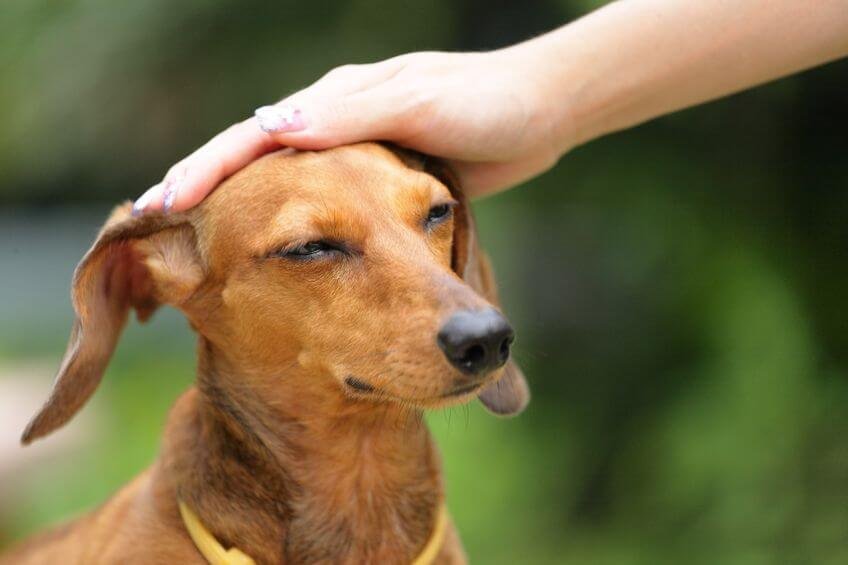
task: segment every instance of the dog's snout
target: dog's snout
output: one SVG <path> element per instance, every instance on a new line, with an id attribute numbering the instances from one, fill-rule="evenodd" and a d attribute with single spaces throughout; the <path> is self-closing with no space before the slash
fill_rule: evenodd
<path id="1" fill-rule="evenodd" d="M 469 375 L 480 374 L 500 367 L 507 361 L 514 336 L 514 332 L 505 318 L 493 308 L 480 311 L 462 310 L 452 315 L 438 333 L 437 342 L 452 365 Z"/>

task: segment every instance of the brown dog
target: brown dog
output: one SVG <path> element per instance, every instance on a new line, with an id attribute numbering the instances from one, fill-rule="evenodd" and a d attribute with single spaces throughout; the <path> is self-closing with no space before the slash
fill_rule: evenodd
<path id="1" fill-rule="evenodd" d="M 204 563 L 178 508 L 182 501 L 223 547 L 236 547 L 259 563 L 411 563 L 429 543 L 436 546 L 438 563 L 464 563 L 462 547 L 449 519 L 443 536 L 435 537 L 443 495 L 438 455 L 422 418 L 422 410 L 465 402 L 477 395 L 491 411 L 512 415 L 525 407 L 529 395 L 521 372 L 507 360 L 513 331 L 493 305 L 497 300 L 486 260 L 479 254 L 468 204 L 444 170 L 420 156 L 374 144 L 361 144 L 320 152 L 279 152 L 266 156 L 224 182 L 202 205 L 184 214 L 132 217 L 129 204 L 116 208 L 74 275 L 72 297 L 78 317 L 51 397 L 23 434 L 26 444 L 64 425 L 92 395 L 106 368 L 131 307 L 143 322 L 162 303 L 180 308 L 199 335 L 197 384 L 180 398 L 169 417 L 160 456 L 153 465 L 99 509 L 69 525 L 26 542 L 6 556 L 2 563 Z"/>

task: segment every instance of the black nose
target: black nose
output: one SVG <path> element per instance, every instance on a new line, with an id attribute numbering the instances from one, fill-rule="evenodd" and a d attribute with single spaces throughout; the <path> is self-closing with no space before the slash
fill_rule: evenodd
<path id="1" fill-rule="evenodd" d="M 452 315 L 440 330 L 437 339 L 438 344 L 453 365 L 467 374 L 477 374 L 495 369 L 503 365 L 508 360 L 511 344 L 514 339 L 514 332 L 505 318 L 493 308 L 480 311 L 462 310 Z"/>

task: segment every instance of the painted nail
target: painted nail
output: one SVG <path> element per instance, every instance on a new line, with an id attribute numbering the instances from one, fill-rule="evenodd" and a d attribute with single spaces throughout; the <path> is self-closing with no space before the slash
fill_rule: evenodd
<path id="1" fill-rule="evenodd" d="M 161 183 L 156 185 L 155 185 L 142 194 L 134 203 L 132 209 L 132 215 L 137 217 L 143 214 L 150 203 L 154 196 L 161 187 Z"/>
<path id="2" fill-rule="evenodd" d="M 264 106 L 257 109 L 254 113 L 261 129 L 268 133 L 278 133 L 298 131 L 302 130 L 306 128 L 306 124 L 301 111 L 291 106 L 283 105 L 281 106 Z"/>
<path id="3" fill-rule="evenodd" d="M 187 168 L 181 168 L 170 178 L 166 178 L 163 182 L 163 213 L 167 214 L 171 212 L 176 198 L 179 192 L 182 187 L 188 171 Z"/>
<path id="4" fill-rule="evenodd" d="M 172 209 L 179 187 L 179 181 L 166 181 L 163 192 L 164 193 L 163 202 L 163 213 L 168 214 Z"/>

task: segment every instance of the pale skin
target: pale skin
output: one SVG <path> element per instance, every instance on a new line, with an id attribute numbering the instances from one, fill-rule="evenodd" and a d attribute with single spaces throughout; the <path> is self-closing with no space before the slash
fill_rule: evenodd
<path id="1" fill-rule="evenodd" d="M 286 146 L 302 149 L 322 149 L 364 140 L 385 140 L 448 160 L 468 193 L 481 197 L 516 185 L 550 169 L 568 150 L 602 136 L 687 107 L 725 96 L 848 55 L 848 4 L 843 0 L 710 0 L 620 0 L 540 37 L 501 50 L 479 53 L 418 52 L 371 64 L 343 66 L 332 70 L 317 82 L 223 131 L 169 170 L 164 180 L 147 191 L 136 203 L 135 212 L 185 210 L 197 204 L 223 180 L 265 153 Z"/>

